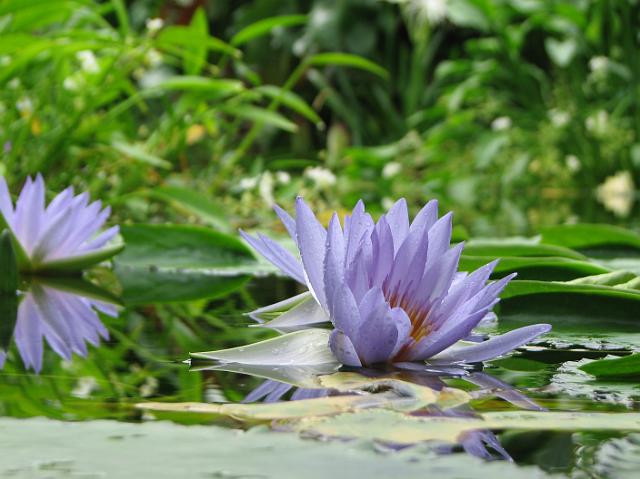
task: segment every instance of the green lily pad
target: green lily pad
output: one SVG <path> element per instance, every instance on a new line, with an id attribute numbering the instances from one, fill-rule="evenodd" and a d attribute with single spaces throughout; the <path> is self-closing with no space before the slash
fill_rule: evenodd
<path id="1" fill-rule="evenodd" d="M 591 275 L 597 275 L 611 272 L 608 268 L 592 262 L 563 257 L 500 257 L 500 261 L 493 272 L 493 277 L 502 277 L 514 272 L 518 272 L 518 278 L 551 281 L 563 281 Z M 475 270 L 500 256 L 469 256 L 465 254 L 460 258 L 460 269 L 467 271 Z"/>
<path id="2" fill-rule="evenodd" d="M 542 228 L 541 233 L 543 243 L 561 246 L 573 249 L 584 250 L 592 250 L 597 249 L 601 251 L 608 250 L 630 250 L 640 253 L 640 235 L 633 231 L 623 228 L 611 225 L 601 224 L 577 224 L 573 225 L 565 225 L 553 226 Z"/>
<path id="3" fill-rule="evenodd" d="M 308 441 L 290 433 L 272 432 L 262 426 L 246 432 L 214 426 L 185 426 L 164 422 L 136 424 L 109 421 L 73 422 L 53 421 L 39 418 L 26 420 L 2 418 L 0 422 L 0 447 L 3 453 L 0 475 L 19 479 L 35 477 L 141 477 L 194 479 L 203 477 L 279 479 L 289 477 L 304 477 L 308 479 L 323 479 L 327 477 L 380 479 L 392 477 L 415 478 L 433 475 L 463 479 L 493 479 L 497 477 L 540 478 L 546 474 L 534 466 L 520 467 L 504 461 L 487 462 L 465 454 L 439 455 L 429 448 L 414 448 L 382 455 L 372 443 L 337 443 Z M 136 460 L 113 460 L 122 456 L 124 451 Z"/>
<path id="4" fill-rule="evenodd" d="M 159 303 L 217 297 L 227 294 L 241 286 L 249 278 L 245 275 L 257 263 L 248 248 L 236 238 L 202 227 L 186 225 L 137 225 L 122 227 L 122 234 L 127 244 L 127 249 L 115 261 L 115 272 L 123 288 L 123 300 L 128 304 L 140 304 Z"/>
<path id="5" fill-rule="evenodd" d="M 599 378 L 634 377 L 640 377 L 640 354 L 635 354 L 620 358 L 597 360 L 580 366 L 580 369 L 590 374 Z"/>

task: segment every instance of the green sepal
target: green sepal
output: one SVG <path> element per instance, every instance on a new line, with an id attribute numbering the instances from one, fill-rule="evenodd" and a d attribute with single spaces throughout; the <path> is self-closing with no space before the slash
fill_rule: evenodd
<path id="1" fill-rule="evenodd" d="M 109 246 L 105 248 L 85 254 L 67 258 L 63 258 L 56 260 L 48 261 L 44 263 L 32 265 L 31 271 L 44 274 L 81 272 L 82 270 L 106 260 L 121 252 L 125 246 L 124 242 L 116 245 Z"/>

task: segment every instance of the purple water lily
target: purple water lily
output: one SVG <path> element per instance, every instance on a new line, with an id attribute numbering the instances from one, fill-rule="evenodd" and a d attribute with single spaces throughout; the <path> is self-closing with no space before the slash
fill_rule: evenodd
<path id="1" fill-rule="evenodd" d="M 276 211 L 298 248 L 301 262 L 279 244 L 262 235 L 255 237 L 240 232 L 250 245 L 290 277 L 307 286 L 317 307 L 287 322 L 287 327 L 308 327 L 323 320 L 331 322 L 335 326 L 328 342 L 336 358 L 345 365 L 356 366 L 424 360 L 434 363 L 464 363 L 479 362 L 500 356 L 550 330 L 546 323 L 523 327 L 485 341 L 463 346 L 458 342 L 469 337 L 475 327 L 485 318 L 492 316 L 492 309 L 499 300 L 498 296 L 515 274 L 493 282 L 487 282 L 498 261 L 492 262 L 469 274 L 457 271 L 464 243 L 450 247 L 452 224 L 451 212 L 438 218 L 438 206 L 435 200 L 428 202 L 410 223 L 406 201 L 401 199 L 375 223 L 365 209 L 363 201 L 358 202 L 351 215 L 345 217 L 343 229 L 337 214 L 333 215 L 326 230 L 302 199 L 297 198 L 295 219 L 277 206 Z M 305 301 L 302 295 L 291 300 L 291 306 Z M 263 307 L 255 315 L 269 310 Z"/>
<path id="2" fill-rule="evenodd" d="M 88 354 L 87 343 L 98 346 L 101 338 L 108 339 L 109 333 L 99 317 L 98 311 L 115 318 L 118 314 L 117 307 L 107 302 L 86 297 L 39 283 L 33 283 L 28 291 L 23 294 L 19 306 L 13 335 L 17 348 L 25 367 L 39 372 L 43 365 L 43 338 L 57 354 L 67 360 L 71 359 L 73 353 L 83 356 Z M 3 365 L 7 355 L 0 350 L 0 369 Z"/>
<path id="3" fill-rule="evenodd" d="M 28 178 L 14 206 L 5 180 L 0 176 L 0 230 L 9 227 L 19 248 L 18 257 L 21 269 L 33 271 L 48 270 L 80 269 L 103 260 L 114 255 L 122 249 L 122 245 L 106 246 L 119 232 L 118 226 L 114 226 L 100 233 L 110 214 L 110 207 L 103 208 L 100 201 L 89 203 L 89 193 L 74 195 L 73 188 L 69 187 L 55 197 L 49 204 L 45 206 L 45 185 L 41 176 L 37 175 L 35 179 Z"/>

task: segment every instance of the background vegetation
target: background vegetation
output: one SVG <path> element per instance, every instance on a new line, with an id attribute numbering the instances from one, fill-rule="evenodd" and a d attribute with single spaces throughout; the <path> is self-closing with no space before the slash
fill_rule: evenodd
<path id="1" fill-rule="evenodd" d="M 3 147 L 0 171 L 16 189 L 28 174 L 45 171 L 51 190 L 70 183 L 103 198 L 115 208 L 117 220 L 203 222 L 228 230 L 238 225 L 271 227 L 270 203 L 288 204 L 301 193 L 319 209 L 350 208 L 360 196 L 380 212 L 392 199 L 405 195 L 414 208 L 435 196 L 473 233 L 483 235 L 530 233 L 541 224 L 630 218 L 640 162 L 637 36 L 639 6 L 636 1 L 374 0 L 333 1 L 269 0 L 223 2 L 149 0 L 96 2 L 89 0 L 7 0 L 0 5 L 0 143 Z"/>

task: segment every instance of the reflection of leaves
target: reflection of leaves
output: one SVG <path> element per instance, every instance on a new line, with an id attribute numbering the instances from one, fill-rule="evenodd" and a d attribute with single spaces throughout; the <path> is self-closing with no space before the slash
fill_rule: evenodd
<path id="1" fill-rule="evenodd" d="M 445 416 L 412 416 L 388 410 L 377 409 L 353 413 L 348 413 L 327 417 L 302 419 L 294 427 L 300 432 L 322 436 L 381 440 L 399 444 L 414 444 L 418 442 L 434 440 L 455 443 L 463 432 L 481 429 L 499 429 L 577 431 L 581 430 L 640 431 L 640 413 L 591 413 L 514 411 L 500 412 L 489 412 L 473 417 Z"/>
<path id="2" fill-rule="evenodd" d="M 204 413 L 227 416 L 250 421 L 265 421 L 333 415 L 345 412 L 373 408 L 379 408 L 400 411 L 415 411 L 430 405 L 436 405 L 445 408 L 461 405 L 469 401 L 470 397 L 466 392 L 451 388 L 443 388 L 440 392 L 428 387 L 394 379 L 373 379 L 351 373 L 338 373 L 319 378 L 320 387 L 335 389 L 343 393 L 354 393 L 354 394 L 263 404 L 217 404 L 195 403 L 140 403 L 137 407 L 147 410 L 171 412 L 179 412 Z"/>
<path id="3" fill-rule="evenodd" d="M 569 361 L 560 366 L 557 373 L 553 376 L 549 385 L 544 390 L 553 393 L 560 393 L 575 397 L 588 398 L 597 402 L 623 404 L 629 407 L 640 398 L 640 388 L 636 382 L 628 382 L 612 380 L 597 380 L 581 368 L 594 361 L 586 358 L 579 361 Z"/>

